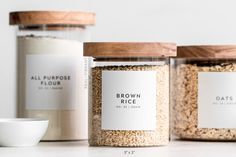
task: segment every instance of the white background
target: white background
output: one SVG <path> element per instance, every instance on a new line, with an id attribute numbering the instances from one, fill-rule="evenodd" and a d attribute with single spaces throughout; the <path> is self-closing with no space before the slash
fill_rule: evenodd
<path id="1" fill-rule="evenodd" d="M 236 14 L 236 0 L 1 0 L 0 5 L 0 47 L 1 45 L 0 58 L 0 117 L 14 117 L 16 113 L 16 60 L 14 28 L 8 26 L 8 15 L 9 11 L 20 10 L 47 10 L 51 9 L 70 10 L 85 10 L 97 12 L 97 24 L 93 31 L 93 40 L 96 41 L 174 41 L 180 44 L 203 44 L 216 43 L 214 44 L 236 43 L 236 22 L 235 18 Z"/>

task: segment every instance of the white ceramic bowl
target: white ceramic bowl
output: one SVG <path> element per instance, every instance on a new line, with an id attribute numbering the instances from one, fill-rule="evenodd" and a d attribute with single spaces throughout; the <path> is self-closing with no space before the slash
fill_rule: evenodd
<path id="1" fill-rule="evenodd" d="M 13 147 L 26 146 L 33 146 L 38 144 L 40 140 L 44 135 L 47 129 L 49 121 L 45 119 L 33 118 L 22 118 L 8 119 L 4 119 L 0 118 L 0 146 L 9 146 Z"/>

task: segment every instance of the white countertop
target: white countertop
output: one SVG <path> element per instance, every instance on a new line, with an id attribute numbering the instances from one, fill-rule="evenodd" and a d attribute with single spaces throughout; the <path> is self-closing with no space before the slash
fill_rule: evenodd
<path id="1" fill-rule="evenodd" d="M 132 156 L 133 157 L 166 157 L 231 157 L 236 156 L 236 142 L 199 142 L 177 141 L 171 142 L 168 146 L 158 147 L 133 148 L 123 148 L 101 147 L 88 147 L 87 141 L 82 141 L 78 142 L 41 142 L 38 146 L 30 147 L 0 147 L 0 157 L 124 157 L 128 157 Z"/>

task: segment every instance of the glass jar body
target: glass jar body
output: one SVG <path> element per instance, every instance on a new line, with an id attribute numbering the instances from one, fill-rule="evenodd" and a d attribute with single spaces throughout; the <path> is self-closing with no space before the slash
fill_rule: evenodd
<path id="1" fill-rule="evenodd" d="M 169 138 L 169 60 L 167 59 L 134 57 L 132 58 L 95 58 L 92 66 L 90 70 L 89 97 L 89 144 L 93 146 L 156 146 L 168 144 Z"/>
<path id="2" fill-rule="evenodd" d="M 171 112 L 172 118 L 171 122 L 173 138 L 196 140 L 230 141 L 236 141 L 236 127 L 234 121 L 236 113 L 235 112 L 236 96 L 234 91 L 236 75 L 236 60 L 228 58 L 207 58 L 209 59 L 201 58 L 179 58 L 175 59 L 171 59 Z"/>
<path id="3" fill-rule="evenodd" d="M 89 60 L 83 57 L 83 41 L 88 41 L 90 37 L 89 31 L 84 27 L 52 25 L 37 25 L 33 26 L 20 26 L 17 33 L 18 61 L 18 117 L 39 117 L 49 119 L 49 126 L 43 140 L 78 140 L 87 139 L 87 89 L 88 80 L 87 76 Z"/>

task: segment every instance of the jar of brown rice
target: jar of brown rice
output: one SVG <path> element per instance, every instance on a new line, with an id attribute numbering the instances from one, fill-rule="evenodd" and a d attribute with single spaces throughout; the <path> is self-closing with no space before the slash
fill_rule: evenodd
<path id="1" fill-rule="evenodd" d="M 158 146 L 168 144 L 169 138 L 169 56 L 175 56 L 176 52 L 176 46 L 172 43 L 121 43 L 114 42 L 110 43 L 85 43 L 84 48 L 84 56 L 92 56 L 94 62 L 90 72 L 89 117 L 89 144 L 93 146 Z"/>

